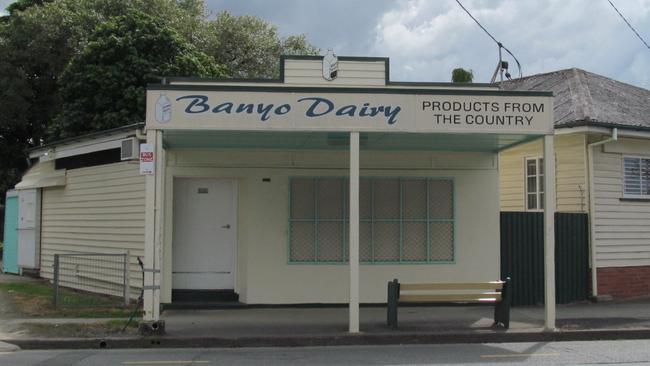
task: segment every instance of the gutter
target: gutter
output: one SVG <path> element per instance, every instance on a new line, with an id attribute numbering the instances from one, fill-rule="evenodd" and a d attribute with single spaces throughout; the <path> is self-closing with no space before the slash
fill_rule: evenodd
<path id="1" fill-rule="evenodd" d="M 139 128 L 135 130 L 135 137 L 140 141 L 146 141 L 146 133 L 144 132 L 144 128 Z"/>
<path id="2" fill-rule="evenodd" d="M 146 124 L 144 122 L 127 125 L 105 130 L 96 131 L 86 134 L 54 141 L 38 146 L 32 147 L 27 149 L 26 152 L 30 154 L 37 151 L 50 149 L 50 148 L 58 146 L 65 145 L 82 141 L 95 139 L 101 137 L 131 130 L 143 128 Z"/>
<path id="3" fill-rule="evenodd" d="M 588 186 L 589 208 L 589 231 L 590 253 L 591 273 L 592 295 L 596 299 L 598 295 L 597 280 L 597 260 L 596 255 L 595 226 L 595 192 L 594 173 L 593 148 L 599 146 L 618 140 L 618 128 L 613 128 L 611 131 L 611 136 L 607 139 L 595 142 L 587 145 L 588 166 L 589 182 Z"/>
<path id="4" fill-rule="evenodd" d="M 617 128 L 625 130 L 633 131 L 646 132 L 650 132 L 650 126 L 638 124 L 625 124 L 609 122 L 598 121 L 593 119 L 582 119 L 563 123 L 555 125 L 555 129 L 564 128 L 589 127 L 600 127 L 609 129 L 613 128 Z"/>

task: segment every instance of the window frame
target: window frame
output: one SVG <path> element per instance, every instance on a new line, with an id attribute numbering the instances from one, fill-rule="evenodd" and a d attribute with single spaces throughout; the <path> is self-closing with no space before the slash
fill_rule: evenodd
<path id="1" fill-rule="evenodd" d="M 349 208 L 349 176 L 289 176 L 288 190 L 287 235 L 287 264 L 294 265 L 314 264 L 319 265 L 347 265 L 349 261 L 349 242 L 348 238 L 349 224 L 349 211 L 344 211 Z M 362 176 L 359 180 L 387 180 L 394 179 L 400 181 L 400 217 L 399 221 L 400 227 L 399 260 L 377 260 L 373 257 L 369 260 L 358 260 L 363 265 L 390 265 L 413 264 L 455 264 L 457 251 L 456 245 L 457 221 L 456 194 L 456 186 L 454 177 L 393 176 Z M 331 179 L 342 179 L 345 187 L 343 198 L 344 208 L 342 254 L 342 260 L 334 260 L 326 261 L 318 259 L 318 243 L 315 244 L 314 260 L 291 260 L 291 225 L 294 220 L 291 216 L 292 200 L 292 181 L 300 179 L 324 180 Z M 429 218 L 430 204 L 427 203 L 427 218 L 420 221 L 427 223 L 427 260 L 408 260 L 404 259 L 403 229 L 404 223 L 413 222 L 414 219 L 404 219 L 403 214 L 403 197 L 402 180 L 421 180 L 426 181 L 427 201 L 429 202 L 430 187 L 428 182 L 435 181 L 448 181 L 451 185 L 451 219 L 433 219 Z M 451 222 L 451 260 L 436 260 L 430 259 L 433 242 L 430 235 L 430 224 L 436 222 Z M 372 212 L 372 219 L 364 219 L 360 217 L 359 223 L 372 223 L 386 220 L 375 220 Z M 371 183 L 371 205 L 374 205 L 374 185 Z M 295 219 L 296 222 L 305 222 L 305 219 Z M 374 248 L 374 242 L 371 241 L 371 248 Z M 314 197 L 318 192 L 314 191 Z M 317 205 L 313 208 L 317 211 Z M 318 220 L 316 215 L 314 221 Z"/>
<path id="2" fill-rule="evenodd" d="M 622 194 L 622 198 L 627 199 L 631 199 L 650 200 L 650 193 L 646 194 L 634 194 L 626 193 L 626 179 L 625 160 L 626 158 L 633 159 L 639 159 L 640 167 L 643 160 L 647 160 L 650 165 L 650 156 L 634 155 L 622 155 L 621 163 L 622 187 L 621 186 Z M 640 168 L 639 172 L 640 178 L 639 182 L 640 184 L 640 190 L 643 191 L 644 182 L 642 172 Z M 650 177 L 646 180 L 645 185 L 650 186 Z"/>
<path id="3" fill-rule="evenodd" d="M 540 212 L 544 211 L 544 201 L 541 196 L 546 193 L 546 189 L 540 191 L 540 188 L 543 183 L 544 178 L 545 174 L 540 174 L 541 168 L 543 165 L 543 156 L 532 156 L 524 157 L 524 207 L 526 212 Z M 528 179 L 534 176 L 536 179 L 536 191 L 533 193 L 530 192 L 528 186 Z M 536 167 L 535 175 L 528 175 L 528 161 L 535 161 L 535 169 Z M 535 195 L 536 204 L 536 208 L 530 208 L 528 204 L 528 197 L 533 194 Z"/>

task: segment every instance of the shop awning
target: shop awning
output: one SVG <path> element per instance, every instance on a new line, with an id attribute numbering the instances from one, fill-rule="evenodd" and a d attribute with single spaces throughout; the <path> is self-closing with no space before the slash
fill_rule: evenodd
<path id="1" fill-rule="evenodd" d="M 66 177 L 64 169 L 56 170 L 54 165 L 54 161 L 48 161 L 46 162 L 40 162 L 33 166 L 23 175 L 22 180 L 14 188 L 18 190 L 49 187 L 62 186 L 66 185 Z"/>
<path id="2" fill-rule="evenodd" d="M 341 132 L 309 132 L 253 131 L 208 131 L 168 130 L 163 132 L 163 143 L 165 148 L 170 149 L 199 148 L 225 148 L 244 149 L 251 148 L 274 149 L 345 150 L 349 149 L 349 133 Z M 531 141 L 540 137 L 535 135 L 515 134 L 494 134 L 478 133 L 474 134 L 446 133 L 386 133 L 371 132 L 360 134 L 361 150 L 408 151 L 440 151 L 463 152 L 497 152 L 515 145 Z"/>

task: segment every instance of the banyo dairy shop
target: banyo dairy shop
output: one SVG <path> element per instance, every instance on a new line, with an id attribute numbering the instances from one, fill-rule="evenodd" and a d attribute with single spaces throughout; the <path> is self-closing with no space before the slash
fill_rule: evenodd
<path id="1" fill-rule="evenodd" d="M 260 305 L 347 304 L 349 332 L 360 332 L 360 303 L 386 303 L 386 283 L 395 278 L 410 282 L 475 282 L 501 280 L 499 224 L 499 151 L 534 139 L 544 139 L 546 263 L 547 269 L 553 266 L 554 206 L 552 95 L 547 92 L 507 92 L 492 84 L 460 84 L 429 82 L 396 82 L 389 79 L 389 59 L 378 57 L 342 57 L 328 56 L 285 56 L 280 59 L 280 76 L 276 79 L 252 80 L 207 79 L 170 77 L 147 87 L 146 123 L 130 132 L 112 131 L 81 146 L 56 146 L 41 156 L 43 170 L 58 153 L 67 163 L 66 181 L 75 180 L 78 167 L 90 161 L 77 159 L 75 154 L 109 146 L 127 137 L 144 144 L 134 148 L 147 153 L 147 168 L 139 175 L 138 165 L 120 160 L 87 168 L 106 184 L 107 200 L 92 204 L 99 210 L 116 210 L 124 202 L 138 227 L 113 233 L 116 251 L 121 249 L 119 242 L 129 242 L 131 251 L 142 250 L 144 261 L 144 321 L 151 325 L 161 326 L 160 306 L 190 299 L 203 299 Z M 551 270 L 545 277 L 547 327 L 554 328 L 554 283 Z M 81 187 L 87 179 L 80 175 L 78 184 L 65 185 L 63 192 Z M 55 198 L 43 187 L 43 206 Z M 82 252 L 92 249 L 75 240 L 75 250 Z M 132 265 L 134 279 L 140 273 L 137 265 Z M 64 202 L 67 194 L 55 197 Z M 124 201 L 110 201 L 119 195 Z"/>

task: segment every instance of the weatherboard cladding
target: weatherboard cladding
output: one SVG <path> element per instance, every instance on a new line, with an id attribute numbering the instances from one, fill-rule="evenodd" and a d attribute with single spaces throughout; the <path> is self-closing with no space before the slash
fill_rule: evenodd
<path id="1" fill-rule="evenodd" d="M 144 256 L 145 184 L 145 177 L 139 174 L 139 165 L 130 161 L 78 169 L 67 170 L 67 184 L 63 187 L 43 188 L 42 197 L 41 276 L 52 280 L 54 254 L 73 253 L 110 253 L 121 254 L 129 250 L 131 255 L 130 280 L 133 295 L 137 296 L 136 289 L 141 286 L 142 278 L 140 269 L 135 258 Z M 101 290 L 102 286 L 98 283 L 95 290 Z"/>
<path id="2" fill-rule="evenodd" d="M 331 81 L 325 80 L 322 76 L 322 62 L 319 60 L 293 60 L 285 63 L 284 80 L 284 84 L 301 85 L 315 85 L 338 86 L 352 85 L 353 86 L 382 86 L 386 85 L 386 73 L 385 62 L 381 61 L 356 62 L 350 61 L 339 61 L 339 70 L 338 77 Z"/>
<path id="3" fill-rule="evenodd" d="M 586 161 L 585 136 L 581 134 L 555 136 L 556 170 L 556 211 L 561 212 L 586 212 L 588 208 L 586 173 Z M 501 152 L 499 156 L 500 178 L 500 199 L 502 211 L 526 211 L 525 205 L 525 158 L 543 157 L 543 148 L 541 139 L 533 142 L 519 145 Z"/>
<path id="4" fill-rule="evenodd" d="M 569 127 L 580 124 L 603 126 L 610 125 L 614 127 L 646 129 L 650 128 L 650 90 L 626 84 L 597 74 L 574 68 L 547 73 L 534 75 L 501 83 L 502 89 L 512 91 L 552 91 L 554 96 L 554 119 L 556 127 Z"/>
<path id="5" fill-rule="evenodd" d="M 596 207 L 595 220 L 595 239 L 596 245 L 597 267 L 650 266 L 650 261 L 650 211 L 650 205 L 648 201 L 631 200 L 621 200 L 623 194 L 622 153 L 605 153 L 602 148 L 596 148 L 594 154 L 594 165 L 595 203 Z"/>

